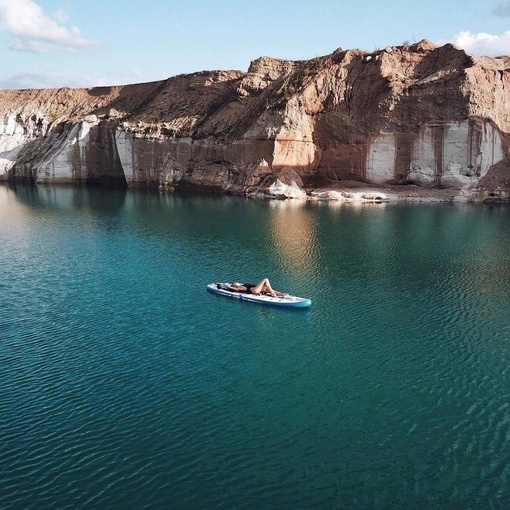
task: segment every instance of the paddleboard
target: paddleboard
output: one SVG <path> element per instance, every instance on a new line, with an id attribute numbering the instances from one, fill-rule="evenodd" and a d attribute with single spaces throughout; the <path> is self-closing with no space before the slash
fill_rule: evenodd
<path id="1" fill-rule="evenodd" d="M 257 295 L 248 293 L 234 292 L 227 289 L 228 283 L 211 283 L 207 285 L 207 290 L 213 293 L 249 302 L 279 307 L 296 308 L 306 308 L 311 306 L 311 299 L 286 294 L 283 296 L 272 296 L 265 294 L 261 294 Z"/>

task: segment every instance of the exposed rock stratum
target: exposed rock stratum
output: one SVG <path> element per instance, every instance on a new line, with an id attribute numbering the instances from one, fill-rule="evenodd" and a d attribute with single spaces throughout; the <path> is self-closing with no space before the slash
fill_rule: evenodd
<path id="1" fill-rule="evenodd" d="M 239 193 L 266 189 L 278 182 L 305 189 L 336 187 L 345 181 L 377 186 L 414 184 L 425 188 L 449 188 L 469 197 L 505 199 L 510 195 L 509 135 L 510 131 L 510 57 L 475 57 L 450 44 L 438 47 L 425 40 L 418 43 L 370 52 L 338 49 L 329 55 L 304 61 L 290 61 L 265 57 L 253 61 L 247 71 L 208 71 L 176 76 L 160 82 L 84 89 L 0 90 L 0 165 L 0 179 L 40 183 L 103 184 L 170 189 L 195 189 Z"/>

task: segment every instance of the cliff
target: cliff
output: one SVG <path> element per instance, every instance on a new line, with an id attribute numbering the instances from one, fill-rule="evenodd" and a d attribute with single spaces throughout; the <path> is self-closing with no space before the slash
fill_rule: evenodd
<path id="1" fill-rule="evenodd" d="M 339 49 L 329 55 L 305 61 L 289 61 L 264 57 L 254 60 L 247 71 L 213 71 L 182 75 L 152 83 L 84 89 L 32 90 L 0 90 L 0 157 L 0 179 L 32 181 L 38 183 L 107 184 L 174 189 L 204 189 L 239 193 L 265 189 L 277 181 L 306 189 L 334 187 L 350 181 L 378 186 L 415 184 L 427 188 L 449 188 L 464 196 L 508 198 L 510 189 L 509 135 L 510 131 L 510 57 L 476 58 L 449 44 L 438 48 L 426 40 L 409 46 L 391 47 L 372 52 Z"/>

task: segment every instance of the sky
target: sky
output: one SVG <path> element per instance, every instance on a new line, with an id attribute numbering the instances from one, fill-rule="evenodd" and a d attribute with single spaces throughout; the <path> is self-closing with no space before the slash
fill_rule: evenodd
<path id="1" fill-rule="evenodd" d="M 331 53 L 337 48 L 373 51 L 391 45 L 411 44 L 426 39 L 440 45 L 450 42 L 475 55 L 510 55 L 510 0 L 314 0 L 261 0 L 245 2 L 236 0 L 0 0 L 0 89 L 19 88 L 89 87 L 154 81 L 185 73 L 219 69 L 247 71 L 251 61 L 263 55 L 294 60 L 304 60 Z"/>

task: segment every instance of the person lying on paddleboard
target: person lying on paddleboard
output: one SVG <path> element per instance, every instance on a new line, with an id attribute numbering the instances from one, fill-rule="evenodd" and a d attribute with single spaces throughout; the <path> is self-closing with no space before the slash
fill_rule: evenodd
<path id="1" fill-rule="evenodd" d="M 271 286 L 268 278 L 265 278 L 255 285 L 250 284 L 246 284 L 235 282 L 226 286 L 227 290 L 234 292 L 238 292 L 256 294 L 268 294 L 272 296 L 284 296 L 285 294 L 279 291 L 274 290 Z"/>

